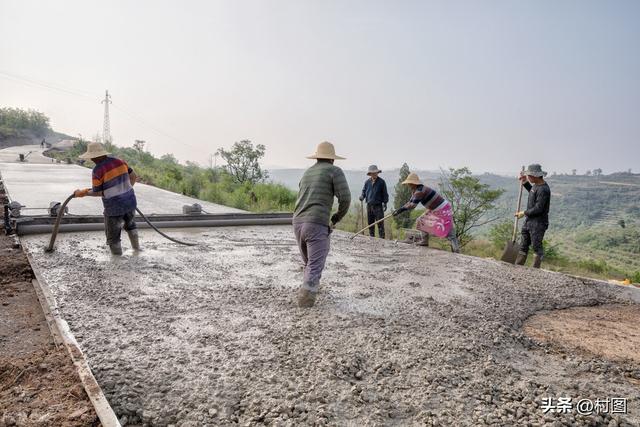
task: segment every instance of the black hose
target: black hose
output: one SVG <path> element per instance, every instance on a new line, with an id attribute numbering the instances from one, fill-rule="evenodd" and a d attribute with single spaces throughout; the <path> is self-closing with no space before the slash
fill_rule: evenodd
<path id="1" fill-rule="evenodd" d="M 45 252 L 52 252 L 54 249 L 54 244 L 57 237 L 58 231 L 62 217 L 64 214 L 66 207 L 70 200 L 76 196 L 72 193 L 64 202 L 59 208 L 57 217 L 55 222 L 50 241 L 49 246 L 45 248 Z"/>
<path id="2" fill-rule="evenodd" d="M 198 243 L 193 243 L 181 241 L 173 238 L 169 236 L 163 232 L 153 225 L 141 211 L 136 207 L 136 210 L 138 213 L 145 221 L 148 225 L 161 235 L 169 240 L 174 242 L 180 244 L 188 246 L 196 246 L 197 244 Z"/>
<path id="3" fill-rule="evenodd" d="M 52 252 L 54 249 L 54 244 L 57 237 L 58 232 L 62 217 L 64 214 L 67 204 L 76 196 L 72 193 L 64 202 L 60 207 L 56 219 L 52 233 L 49 245 L 45 248 L 45 252 Z M 184 242 L 173 238 L 169 236 L 163 232 L 153 225 L 141 211 L 136 207 L 136 210 L 138 213 L 145 221 L 148 225 L 161 235 L 169 240 L 179 244 L 190 246 L 195 246 L 198 244 L 194 243 Z"/>

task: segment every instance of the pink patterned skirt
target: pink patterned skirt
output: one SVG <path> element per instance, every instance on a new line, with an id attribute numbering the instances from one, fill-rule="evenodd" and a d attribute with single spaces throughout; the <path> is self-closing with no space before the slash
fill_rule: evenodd
<path id="1" fill-rule="evenodd" d="M 453 213 L 451 205 L 448 201 L 446 201 L 432 211 L 426 212 L 417 219 L 416 226 L 417 229 L 440 238 L 447 236 L 453 227 Z"/>

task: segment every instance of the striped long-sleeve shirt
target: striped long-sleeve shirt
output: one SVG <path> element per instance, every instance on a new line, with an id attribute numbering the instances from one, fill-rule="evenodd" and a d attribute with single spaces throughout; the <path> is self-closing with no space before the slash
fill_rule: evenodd
<path id="1" fill-rule="evenodd" d="M 92 192 L 103 192 L 102 200 L 104 207 L 104 216 L 120 216 L 135 210 L 137 204 L 135 194 L 132 186 L 130 182 L 130 174 L 132 170 L 125 161 L 112 157 L 107 157 L 106 159 L 98 163 L 94 168 L 92 172 Z"/>
<path id="2" fill-rule="evenodd" d="M 331 221 L 331 211 L 335 196 L 338 200 L 338 210 L 333 218 L 335 223 L 339 221 L 347 214 L 351 200 L 351 195 L 345 175 L 339 167 L 327 162 L 319 162 L 305 171 L 299 185 L 299 191 L 293 218 L 293 224 L 309 222 L 329 225 Z"/>
<path id="3" fill-rule="evenodd" d="M 429 187 L 422 185 L 418 185 L 409 202 L 408 202 L 397 211 L 402 212 L 413 209 L 420 203 L 424 205 L 426 209 L 433 210 L 441 205 L 445 200 L 437 191 Z"/>

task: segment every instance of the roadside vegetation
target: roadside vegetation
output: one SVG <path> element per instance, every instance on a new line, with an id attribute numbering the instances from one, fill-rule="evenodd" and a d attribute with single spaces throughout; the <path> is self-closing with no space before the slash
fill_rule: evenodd
<path id="1" fill-rule="evenodd" d="M 296 194 L 282 185 L 264 182 L 268 174 L 260 168 L 259 160 L 264 154 L 264 146 L 255 146 L 249 141 L 237 142 L 229 151 L 221 150 L 220 154 L 228 162 L 227 166 L 212 168 L 204 168 L 193 162 L 179 163 L 173 155 L 167 154 L 158 158 L 144 149 L 144 141 L 136 141 L 133 147 L 121 147 L 111 144 L 106 144 L 106 148 L 114 156 L 125 160 L 137 172 L 140 182 L 199 199 L 253 212 L 266 212 L 293 211 Z M 80 163 L 78 156 L 86 151 L 87 141 L 80 140 L 76 142 L 71 150 L 64 152 L 52 152 L 48 155 L 60 160 L 73 163 Z M 84 162 L 84 166 L 93 167 L 93 162 Z M 238 171 L 244 169 L 244 173 Z"/>

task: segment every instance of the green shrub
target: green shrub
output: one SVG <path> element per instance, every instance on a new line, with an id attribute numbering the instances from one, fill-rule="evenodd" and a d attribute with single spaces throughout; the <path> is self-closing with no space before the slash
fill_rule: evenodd
<path id="1" fill-rule="evenodd" d="M 595 260 L 589 259 L 587 260 L 582 260 L 577 263 L 579 267 L 595 273 L 601 274 L 608 273 L 611 267 L 603 260 Z"/>

